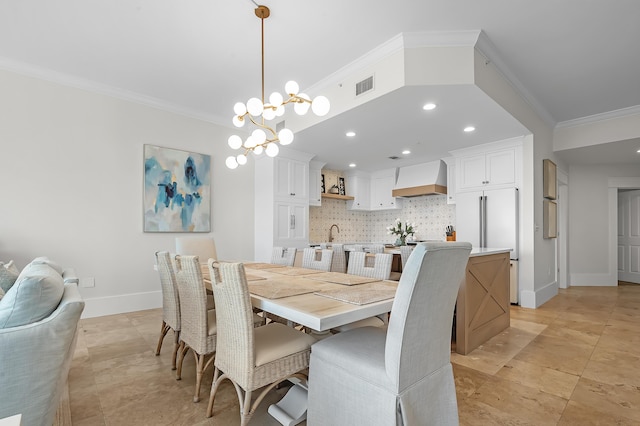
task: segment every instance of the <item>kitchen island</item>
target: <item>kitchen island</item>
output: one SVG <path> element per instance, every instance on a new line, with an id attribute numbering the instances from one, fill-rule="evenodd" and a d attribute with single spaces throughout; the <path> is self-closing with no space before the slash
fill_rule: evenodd
<path id="1" fill-rule="evenodd" d="M 510 326 L 510 299 L 509 295 L 510 249 L 498 248 L 473 248 L 467 266 L 465 278 L 460 286 L 457 298 L 455 320 L 455 352 L 465 355 Z"/>

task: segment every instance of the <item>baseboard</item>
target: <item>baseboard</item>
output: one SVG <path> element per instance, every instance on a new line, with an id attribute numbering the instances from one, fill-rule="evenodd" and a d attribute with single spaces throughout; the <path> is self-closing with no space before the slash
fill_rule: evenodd
<path id="1" fill-rule="evenodd" d="M 558 294 L 558 284 L 556 280 L 550 283 L 539 289 L 534 291 L 524 290 L 520 292 L 520 306 L 527 308 L 536 308 L 542 305 L 554 297 Z"/>
<path id="2" fill-rule="evenodd" d="M 613 276 L 610 274 L 590 274 L 574 273 L 570 274 L 570 286 L 617 286 L 617 280 L 618 282 L 617 272 Z"/>
<path id="3" fill-rule="evenodd" d="M 89 318 L 117 314 L 162 307 L 162 291 L 154 291 L 153 292 L 126 294 L 124 295 L 84 299 L 85 303 L 85 308 L 81 318 Z"/>

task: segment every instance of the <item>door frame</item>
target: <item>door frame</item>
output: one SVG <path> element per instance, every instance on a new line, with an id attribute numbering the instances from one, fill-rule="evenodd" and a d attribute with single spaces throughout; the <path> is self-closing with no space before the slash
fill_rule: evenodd
<path id="1" fill-rule="evenodd" d="M 618 252 L 617 248 L 618 238 L 618 189 L 640 189 L 640 177 L 617 177 L 608 179 L 609 223 L 609 268 L 607 282 L 607 286 L 618 286 Z"/>
<path id="2" fill-rule="evenodd" d="M 557 265 L 556 270 L 556 278 L 559 288 L 569 288 L 568 254 L 568 241 L 569 229 L 568 212 L 569 206 L 568 202 L 569 190 L 569 177 L 563 170 L 557 170 L 558 194 L 558 217 L 557 226 L 558 236 L 556 240 Z"/>

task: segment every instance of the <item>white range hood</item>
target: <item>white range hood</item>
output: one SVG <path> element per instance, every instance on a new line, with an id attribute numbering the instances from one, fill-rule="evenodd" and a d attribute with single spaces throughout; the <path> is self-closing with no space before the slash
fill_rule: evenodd
<path id="1" fill-rule="evenodd" d="M 409 197 L 425 195 L 442 194 L 447 194 L 447 175 L 446 164 L 441 160 L 432 161 L 432 162 L 409 166 L 399 168 L 398 175 L 395 187 L 392 192 L 393 197 Z"/>

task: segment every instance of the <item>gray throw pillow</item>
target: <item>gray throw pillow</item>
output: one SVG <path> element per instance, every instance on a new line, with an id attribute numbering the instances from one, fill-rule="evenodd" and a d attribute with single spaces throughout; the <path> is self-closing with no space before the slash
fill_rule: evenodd
<path id="1" fill-rule="evenodd" d="M 18 277 L 20 272 L 13 262 L 12 260 L 7 263 L 0 262 L 0 288 L 5 293 L 13 286 L 15 282 Z"/>
<path id="2" fill-rule="evenodd" d="M 29 264 L 22 272 L 19 278 L 0 301 L 0 328 L 6 328 L 15 327 L 39 321 L 47 317 L 57 308 L 64 293 L 64 284 L 61 276 L 47 264 Z"/>

